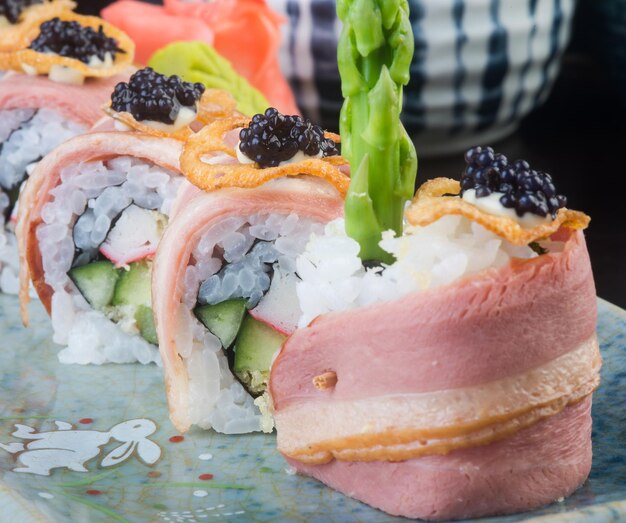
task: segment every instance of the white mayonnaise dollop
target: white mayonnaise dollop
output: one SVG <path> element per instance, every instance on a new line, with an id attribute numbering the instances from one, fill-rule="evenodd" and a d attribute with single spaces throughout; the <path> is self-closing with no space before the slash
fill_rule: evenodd
<path id="1" fill-rule="evenodd" d="M 78 85 L 83 85 L 85 77 L 80 71 L 74 68 L 56 64 L 50 68 L 48 75 L 50 80 L 60 83 Z"/>
<path id="2" fill-rule="evenodd" d="M 514 208 L 506 208 L 499 202 L 504 193 L 494 192 L 488 196 L 477 198 L 475 189 L 470 189 L 463 192 L 463 200 L 474 205 L 485 212 L 497 216 L 502 216 L 511 218 L 518 222 L 521 227 L 526 228 L 532 228 L 552 221 L 550 214 L 542 217 L 527 211 L 522 217 L 518 216 Z"/>
<path id="3" fill-rule="evenodd" d="M 176 118 L 172 124 L 167 124 L 156 121 L 147 120 L 140 122 L 145 125 L 155 129 L 167 132 L 174 132 L 192 123 L 197 118 L 197 109 L 183 106 L 180 109 Z"/>

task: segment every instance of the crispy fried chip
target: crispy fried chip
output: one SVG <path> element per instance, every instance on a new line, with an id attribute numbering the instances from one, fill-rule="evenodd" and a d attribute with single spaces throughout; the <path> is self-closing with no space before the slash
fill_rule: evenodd
<path id="1" fill-rule="evenodd" d="M 205 125 L 218 119 L 240 114 L 236 110 L 236 102 L 232 96 L 226 91 L 215 89 L 207 89 L 203 94 L 199 103 L 197 121 Z M 185 141 L 194 133 L 189 125 L 177 130 L 170 131 L 162 128 L 156 128 L 136 119 L 130 112 L 117 112 L 111 108 L 111 103 L 109 103 L 102 108 L 107 114 L 116 120 L 133 129 L 153 136 L 174 138 L 181 141 Z"/>
<path id="2" fill-rule="evenodd" d="M 134 58 L 135 44 L 125 33 L 98 17 L 80 15 L 69 11 L 56 14 L 62 21 L 77 21 L 83 26 L 92 28 L 97 31 L 101 25 L 107 36 L 116 39 L 118 46 L 124 53 L 118 52 L 113 63 L 110 67 L 93 67 L 75 58 L 65 57 L 51 53 L 42 53 L 28 48 L 31 43 L 40 33 L 40 25 L 44 20 L 38 19 L 22 24 L 18 35 L 10 52 L 0 53 L 0 71 L 8 69 L 35 74 L 48 74 L 54 65 L 58 65 L 74 69 L 79 72 L 85 77 L 110 77 L 123 71 L 131 65 Z"/>
<path id="3" fill-rule="evenodd" d="M 407 221 L 412 225 L 423 226 L 429 225 L 446 215 L 461 215 L 481 225 L 487 229 L 515 245 L 527 245 L 535 241 L 547 238 L 556 232 L 562 227 L 570 229 L 586 229 L 591 219 L 582 212 L 561 208 L 553 221 L 530 228 L 524 228 L 515 220 L 511 217 L 491 215 L 457 196 L 460 192 L 460 185 L 458 181 L 446 178 L 436 178 L 425 183 L 419 188 L 411 204 L 405 213 Z"/>
<path id="4" fill-rule="evenodd" d="M 24 29 L 34 24 L 38 25 L 44 21 L 59 15 L 67 11 L 72 11 L 76 6 L 75 2 L 68 0 L 52 0 L 54 1 L 29 6 L 22 11 L 17 24 L 11 24 L 0 29 L 0 52 L 6 52 L 17 51 L 23 47 L 23 40 L 22 36 Z"/>
<path id="5" fill-rule="evenodd" d="M 206 89 L 200 101 L 197 120 L 205 125 L 209 124 L 216 120 L 236 116 L 243 116 L 236 109 L 237 103 L 231 94 L 226 91 L 219 89 Z"/>
<path id="6" fill-rule="evenodd" d="M 251 188 L 259 186 L 273 179 L 287 176 L 310 175 L 322 178 L 332 184 L 342 195 L 346 194 L 350 180 L 348 175 L 342 172 L 342 168 L 347 169 L 348 163 L 342 156 L 306 159 L 298 162 L 277 167 L 261 168 L 256 163 L 244 164 L 235 161 L 236 157 L 236 149 L 225 142 L 225 134 L 248 125 L 249 117 L 232 117 L 215 121 L 205 127 L 186 142 L 181 157 L 181 168 L 186 177 L 195 185 L 206 191 L 210 191 L 226 187 L 234 187 Z M 202 161 L 204 157 L 213 153 L 223 153 L 233 159 L 233 163 L 222 163 L 212 164 Z M 326 137 L 339 143 L 341 137 L 332 133 L 325 133 Z"/>

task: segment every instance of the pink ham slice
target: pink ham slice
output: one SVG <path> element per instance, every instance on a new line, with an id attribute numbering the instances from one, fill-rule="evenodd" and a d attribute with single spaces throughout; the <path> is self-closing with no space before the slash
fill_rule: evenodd
<path id="1" fill-rule="evenodd" d="M 178 340 L 189 338 L 179 331 L 185 327 L 180 320 L 180 310 L 184 289 L 184 278 L 195 245 L 210 227 L 231 216 L 248 216 L 261 212 L 289 214 L 293 212 L 304 217 L 325 222 L 340 216 L 343 210 L 343 202 L 334 189 L 324 182 L 314 179 L 302 178 L 294 179 L 284 178 L 254 189 L 225 189 L 211 193 L 202 193 L 193 197 L 193 190 L 187 193 L 187 205 L 177 207 L 176 214 L 168 226 L 160 243 L 154 260 L 152 285 L 154 312 L 165 376 L 166 388 L 171 420 L 179 431 L 187 431 L 191 424 L 189 412 L 189 377 L 186 366 L 179 354 Z"/>
<path id="2" fill-rule="evenodd" d="M 595 338 L 596 298 L 590 263 L 582 232 L 561 232 L 559 239 L 567 240 L 563 251 L 524 261 L 514 261 L 504 268 L 490 270 L 443 288 L 410 295 L 393 302 L 319 317 L 306 328 L 296 331 L 283 347 L 271 369 L 270 387 L 278 436 L 277 446 L 300 472 L 311 475 L 349 495 L 394 514 L 435 519 L 469 517 L 522 510 L 541 505 L 572 492 L 588 474 L 590 453 L 588 399 L 567 408 L 568 396 L 558 401 L 558 408 L 547 411 L 548 418 L 520 431 L 527 424 L 499 433 L 500 441 L 464 450 L 453 450 L 455 446 L 433 451 L 434 455 L 453 451 L 445 456 L 405 457 L 406 461 L 393 463 L 398 450 L 418 449 L 420 440 L 413 442 L 404 429 L 411 427 L 430 429 L 421 416 L 399 418 L 396 427 L 377 427 L 376 421 L 385 417 L 390 406 L 412 398 L 426 398 L 448 392 L 494 387 L 500 382 L 532 376 L 532 371 L 577 351 L 590 354 L 592 364 L 578 372 L 588 388 L 580 396 L 588 395 L 597 383 L 599 360 Z M 549 488 L 518 492 L 528 471 L 521 465 L 529 460 L 554 484 Z M 563 455 L 546 441 L 546 450 L 536 440 L 554 431 L 562 436 L 558 442 L 579 466 L 551 476 L 546 470 L 560 470 Z M 441 413 L 450 423 L 428 437 L 454 439 L 470 429 L 455 424 L 454 409 Z M 314 386 L 314 378 L 329 372 L 336 373 L 336 383 L 323 391 Z M 353 423 L 350 413 L 369 401 L 373 407 L 361 425 Z M 539 394 L 547 397 L 552 384 L 534 383 Z M 501 464 L 499 457 L 516 448 L 528 448 L 528 453 L 510 454 Z M 315 419 L 303 424 L 302 412 L 308 410 Z M 321 427 L 318 441 L 306 429 Z M 510 481 L 502 482 L 503 470 L 512 475 Z M 485 406 L 484 419 L 488 421 L 491 407 Z M 386 408 L 379 398 L 389 398 Z M 473 465 L 483 466 L 478 474 Z M 495 491 L 501 500 L 491 499 Z"/>
<path id="3" fill-rule="evenodd" d="M 569 495 L 585 482 L 591 467 L 591 398 L 589 397 L 559 414 L 517 433 L 511 437 L 489 445 L 456 451 L 444 456 L 432 456 L 400 462 L 349 462 L 336 460 L 326 465 L 305 465 L 297 461 L 288 459 L 289 463 L 300 473 L 309 475 L 337 490 L 393 515 L 430 520 L 461 519 L 525 511 L 542 506 Z"/>
<path id="4" fill-rule="evenodd" d="M 79 163 L 113 158 L 120 156 L 129 156 L 139 158 L 174 171 L 179 171 L 179 159 L 182 149 L 182 143 L 176 140 L 150 136 L 135 132 L 107 132 L 87 134 L 70 139 L 48 154 L 37 166 L 20 197 L 17 233 L 20 256 L 20 294 L 22 318 L 26 324 L 28 320 L 27 305 L 29 300 L 28 285 L 31 279 L 46 310 L 50 312 L 52 289 L 45 283 L 42 259 L 36 235 L 37 228 L 43 221 L 41 215 L 44 206 L 52 197 L 51 192 L 60 182 L 61 171 L 65 168 Z"/>
<path id="5" fill-rule="evenodd" d="M 0 81 L 0 109 L 8 109 L 25 108 L 38 109 L 45 108 L 55 110 L 67 119 L 84 125 L 89 128 L 97 122 L 103 115 L 101 107 L 109 101 L 114 87 L 117 83 L 127 80 L 131 72 L 127 74 L 119 75 L 103 79 L 87 79 L 83 85 L 71 85 L 58 83 L 50 80 L 44 76 L 33 76 L 11 72 L 5 74 Z"/>

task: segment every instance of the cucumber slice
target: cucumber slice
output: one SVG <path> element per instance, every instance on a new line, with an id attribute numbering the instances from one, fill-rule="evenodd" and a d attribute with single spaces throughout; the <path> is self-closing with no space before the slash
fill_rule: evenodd
<path id="1" fill-rule="evenodd" d="M 204 324 L 207 329 L 219 338 L 224 348 L 229 348 L 235 340 L 241 326 L 246 310 L 246 299 L 233 299 L 212 305 L 205 305 L 196 307 L 194 312 L 199 321 Z"/>
<path id="2" fill-rule="evenodd" d="M 73 268 L 67 273 L 81 293 L 93 308 L 97 310 L 101 310 L 111 303 L 120 276 L 119 272 L 110 261 L 106 260 L 93 262 L 82 266 Z"/>
<path id="3" fill-rule="evenodd" d="M 247 315 L 243 321 L 236 343 L 233 370 L 239 379 L 253 395 L 261 394 L 266 389 L 270 366 L 274 355 L 280 348 L 282 344 L 288 337 L 276 331 L 266 324 Z"/>
<path id="4" fill-rule="evenodd" d="M 144 305 L 139 305 L 135 314 L 135 320 L 141 336 L 147 341 L 155 345 L 158 345 L 158 340 L 154 321 L 152 308 Z"/>
<path id="5" fill-rule="evenodd" d="M 128 270 L 122 270 L 113 295 L 112 304 L 118 306 L 125 305 L 144 306 L 150 308 L 152 304 L 151 295 L 151 263 L 144 260 L 131 263 Z"/>

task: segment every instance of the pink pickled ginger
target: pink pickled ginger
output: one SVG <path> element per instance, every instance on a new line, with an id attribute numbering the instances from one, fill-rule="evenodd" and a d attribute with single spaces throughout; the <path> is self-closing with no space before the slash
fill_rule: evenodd
<path id="1" fill-rule="evenodd" d="M 269 8 L 263 0 L 216 0 L 212 2 L 171 0 L 165 0 L 163 7 L 132 0 L 119 0 L 102 11 L 102 17 L 125 31 L 136 42 L 136 60 L 144 64 L 157 49 L 176 41 L 202 41 L 214 46 L 217 51 L 230 61 L 237 72 L 248 79 L 252 85 L 260 90 L 274 107 L 287 114 L 299 114 L 292 92 L 280 69 L 278 61 L 278 52 L 280 44 L 280 26 L 285 20 Z"/>

